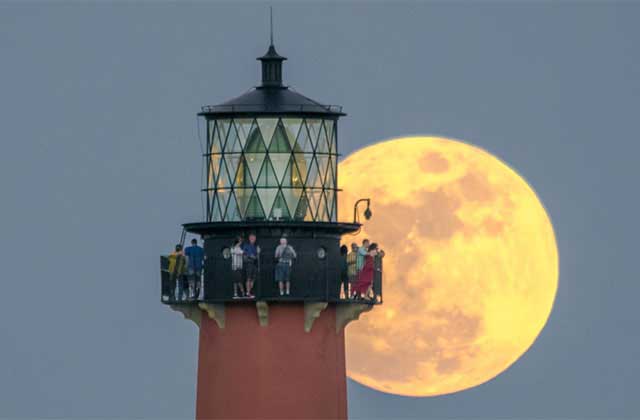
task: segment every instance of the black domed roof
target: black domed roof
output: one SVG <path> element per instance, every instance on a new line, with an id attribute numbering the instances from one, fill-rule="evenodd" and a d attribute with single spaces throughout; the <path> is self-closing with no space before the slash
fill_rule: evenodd
<path id="1" fill-rule="evenodd" d="M 245 114 L 317 114 L 343 116 L 342 107 L 334 105 L 324 105 L 297 92 L 282 84 L 281 73 L 282 63 L 286 58 L 277 54 L 274 46 L 270 45 L 269 49 L 265 55 L 258 58 L 262 64 L 262 85 L 252 89 L 237 97 L 217 105 L 203 106 L 199 115 L 207 117 L 214 117 L 220 114 L 228 115 Z"/>

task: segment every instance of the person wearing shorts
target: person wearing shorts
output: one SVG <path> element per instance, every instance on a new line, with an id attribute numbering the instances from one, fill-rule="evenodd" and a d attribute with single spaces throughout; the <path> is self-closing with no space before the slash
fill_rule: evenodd
<path id="1" fill-rule="evenodd" d="M 297 256 L 292 246 L 287 244 L 287 239 L 284 237 L 280 239 L 280 243 L 275 251 L 275 258 L 277 262 L 275 269 L 275 280 L 278 284 L 280 296 L 286 295 L 290 295 L 290 272 L 293 261 Z"/>

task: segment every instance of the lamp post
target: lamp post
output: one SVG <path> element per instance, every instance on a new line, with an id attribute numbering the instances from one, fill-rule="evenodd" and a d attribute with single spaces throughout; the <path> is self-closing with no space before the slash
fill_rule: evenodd
<path id="1" fill-rule="evenodd" d="M 358 212 L 357 212 L 359 204 L 363 202 L 366 202 L 367 206 L 364 212 L 365 219 L 369 221 L 372 216 L 372 213 L 370 209 L 370 205 L 371 199 L 369 198 L 364 198 L 357 200 L 354 206 L 354 210 L 353 223 L 357 223 L 358 216 Z"/>

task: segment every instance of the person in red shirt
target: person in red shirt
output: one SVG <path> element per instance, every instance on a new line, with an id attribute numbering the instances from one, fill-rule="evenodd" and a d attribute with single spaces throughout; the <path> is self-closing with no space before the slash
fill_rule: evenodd
<path id="1" fill-rule="evenodd" d="M 358 274 L 358 279 L 353 288 L 352 293 L 352 299 L 363 299 L 367 298 L 367 294 L 373 283 L 375 267 L 374 259 L 378 252 L 378 246 L 376 243 L 372 243 L 368 248 L 368 252 L 365 258 L 363 266 L 361 270 Z"/>

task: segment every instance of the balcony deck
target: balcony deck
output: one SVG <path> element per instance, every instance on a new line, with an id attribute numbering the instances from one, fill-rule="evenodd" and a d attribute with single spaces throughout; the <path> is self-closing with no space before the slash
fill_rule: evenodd
<path id="1" fill-rule="evenodd" d="M 180 299 L 176 297 L 178 289 L 176 281 L 172 279 L 168 269 L 168 256 L 161 256 L 161 302 L 167 304 L 185 303 L 190 302 L 201 303 L 236 303 L 260 301 L 273 302 L 317 302 L 364 303 L 373 305 L 382 304 L 382 259 L 377 259 L 372 289 L 368 299 L 359 298 L 354 300 L 342 292 L 342 286 L 338 280 L 338 273 L 330 273 L 325 267 L 317 266 L 310 272 L 305 264 L 318 263 L 317 256 L 304 254 L 298 256 L 291 269 L 291 294 L 281 296 L 274 278 L 275 263 L 272 258 L 261 257 L 258 266 L 258 277 L 255 282 L 253 290 L 253 297 L 234 297 L 230 258 L 215 258 L 205 261 L 205 266 L 203 271 L 200 275 L 192 276 L 192 282 L 199 286 L 197 296 Z M 184 285 L 188 285 L 189 276 L 185 275 L 180 280 Z"/>

